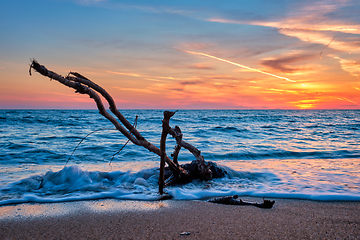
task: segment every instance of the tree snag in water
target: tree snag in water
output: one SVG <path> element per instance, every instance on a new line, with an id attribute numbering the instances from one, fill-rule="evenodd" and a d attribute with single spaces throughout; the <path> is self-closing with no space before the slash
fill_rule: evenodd
<path id="1" fill-rule="evenodd" d="M 119 112 L 113 99 L 109 93 L 103 88 L 77 72 L 71 72 L 65 77 L 49 70 L 45 66 L 41 65 L 33 58 L 29 71 L 31 76 L 31 69 L 34 69 L 41 74 L 57 81 L 64 85 L 76 90 L 76 93 L 86 94 L 95 101 L 100 114 L 106 118 L 127 138 L 136 145 L 141 146 L 158 155 L 160 158 L 159 193 L 163 195 L 163 188 L 168 185 L 178 183 L 187 183 L 194 179 L 208 180 L 212 178 L 218 178 L 226 176 L 226 171 L 219 167 L 214 162 L 205 162 L 204 158 L 199 150 L 182 139 L 183 136 L 179 127 L 170 128 L 170 119 L 176 112 L 164 111 L 163 127 L 160 144 L 160 149 L 146 140 L 130 122 Z M 193 154 L 195 158 L 193 162 L 182 165 L 178 165 L 178 155 L 181 148 L 185 148 Z M 166 138 L 169 133 L 175 139 L 177 144 L 174 151 L 172 160 L 168 157 L 165 150 L 166 144 Z M 103 96 L 109 104 L 109 109 L 115 116 L 111 115 L 105 108 L 99 94 Z M 167 162 L 167 167 L 164 166 Z"/>

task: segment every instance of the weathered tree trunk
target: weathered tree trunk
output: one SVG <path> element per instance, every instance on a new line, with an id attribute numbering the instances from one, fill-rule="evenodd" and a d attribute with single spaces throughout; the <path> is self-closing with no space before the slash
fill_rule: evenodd
<path id="1" fill-rule="evenodd" d="M 165 111 L 164 114 L 164 118 L 162 121 L 163 123 L 162 128 L 162 133 L 160 143 L 161 157 L 160 166 L 159 185 L 159 193 L 162 194 L 163 194 L 163 189 L 165 182 L 165 160 L 167 156 L 166 153 L 166 139 L 170 129 L 169 124 L 170 118 L 176 113 L 174 112 Z"/>
<path id="2" fill-rule="evenodd" d="M 160 145 L 160 149 L 149 142 L 141 135 L 133 125 L 128 122 L 125 118 L 118 110 L 112 97 L 101 87 L 80 74 L 75 72 L 70 72 L 67 77 L 63 77 L 49 70 L 44 66 L 33 60 L 30 67 L 30 76 L 31 74 L 31 67 L 41 74 L 57 81 L 68 87 L 75 89 L 77 93 L 86 94 L 95 101 L 100 114 L 109 120 L 117 129 L 135 145 L 141 146 L 158 155 L 160 160 L 159 191 L 162 195 L 164 186 L 174 183 L 183 182 L 188 182 L 196 178 L 204 180 L 210 180 L 213 176 L 213 170 L 215 173 L 215 177 L 223 177 L 227 173 L 222 169 L 217 167 L 215 163 L 206 163 L 200 151 L 190 144 L 182 140 L 182 135 L 180 127 L 170 128 L 170 119 L 176 112 L 164 111 L 163 128 Z M 196 160 L 190 164 L 178 165 L 178 155 L 181 148 L 185 148 L 193 154 Z M 173 154 L 174 162 L 167 156 L 165 150 L 167 133 L 176 139 L 177 145 Z M 117 117 L 117 119 L 107 112 L 98 93 L 102 95 L 109 104 L 110 111 Z M 164 164 L 167 163 L 168 167 L 166 169 Z M 165 175 L 169 177 L 165 181 Z"/>

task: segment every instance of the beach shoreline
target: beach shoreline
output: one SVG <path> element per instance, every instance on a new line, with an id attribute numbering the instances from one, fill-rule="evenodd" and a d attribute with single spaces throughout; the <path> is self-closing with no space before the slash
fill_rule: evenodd
<path id="1" fill-rule="evenodd" d="M 281 199 L 270 199 L 277 201 L 272 209 L 262 209 L 252 206 L 239 206 L 215 204 L 204 201 L 180 201 L 176 200 L 156 201 L 136 201 L 107 199 L 101 200 L 55 203 L 10 205 L 0 207 L 0 239 L 186 239 L 317 239 L 358 239 L 360 235 L 360 202 L 323 202 L 303 200 Z M 262 202 L 262 198 L 240 197 L 245 201 Z"/>

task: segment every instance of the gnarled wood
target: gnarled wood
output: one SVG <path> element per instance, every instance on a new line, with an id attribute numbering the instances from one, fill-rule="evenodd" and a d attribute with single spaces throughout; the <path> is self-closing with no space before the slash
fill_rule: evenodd
<path id="1" fill-rule="evenodd" d="M 113 101 L 110 95 L 104 90 L 99 86 L 87 79 L 81 78 L 77 78 L 71 77 L 65 78 L 45 68 L 45 66 L 41 65 L 34 60 L 32 61 L 31 67 L 41 74 L 57 81 L 71 88 L 75 89 L 77 93 L 86 94 L 93 98 L 96 103 L 100 113 L 102 115 L 106 118 L 126 137 L 133 143 L 137 145 L 142 146 L 149 150 L 149 151 L 161 156 L 161 150 L 149 142 L 143 137 L 139 133 L 140 139 L 136 138 L 131 134 L 138 131 L 131 126 L 129 127 L 131 132 L 127 131 L 115 118 L 106 111 L 100 97 L 94 90 L 98 89 L 101 92 L 105 95 L 107 100 L 110 101 L 109 104 Z M 172 171 L 186 175 L 187 172 L 175 165 L 169 157 L 165 159 Z M 83 85 L 83 83 L 89 86 L 89 87 Z"/>
<path id="2" fill-rule="evenodd" d="M 210 169 L 210 164 L 206 163 L 203 156 L 201 154 L 201 150 L 200 152 L 197 148 L 190 144 L 182 140 L 182 134 L 180 128 L 176 125 L 174 129 L 169 126 L 169 134 L 173 136 L 175 139 L 177 143 L 177 145 L 182 147 L 188 150 L 195 156 L 198 169 L 199 170 L 203 180 L 208 180 L 212 178 L 212 172 Z"/>
<path id="3" fill-rule="evenodd" d="M 162 120 L 163 124 L 162 127 L 162 131 L 160 143 L 161 156 L 160 165 L 159 184 L 159 193 L 162 194 L 163 194 L 163 189 L 165 182 L 164 176 L 165 166 L 165 160 L 167 156 L 166 153 L 166 139 L 170 129 L 169 124 L 170 118 L 177 112 L 164 111 L 164 119 Z"/>
<path id="4" fill-rule="evenodd" d="M 31 74 L 31 67 L 44 76 L 48 77 L 57 81 L 68 87 L 75 89 L 77 93 L 86 94 L 95 101 L 100 114 L 106 118 L 126 137 L 133 143 L 136 145 L 144 147 L 148 150 L 158 155 L 161 159 L 160 164 L 159 187 L 160 194 L 163 194 L 163 187 L 175 182 L 187 182 L 197 178 L 204 180 L 208 180 L 213 177 L 211 168 L 216 171 L 216 177 L 223 177 L 226 173 L 223 169 L 219 168 L 213 163 L 206 163 L 200 151 L 190 144 L 182 140 L 182 134 L 179 127 L 171 128 L 169 123 L 171 117 L 176 113 L 174 112 L 164 111 L 163 128 L 160 145 L 160 149 L 146 140 L 133 125 L 128 122 L 123 115 L 119 112 L 111 95 L 103 88 L 77 72 L 70 72 L 67 78 L 49 70 L 44 66 L 33 60 L 30 67 L 30 76 Z M 190 164 L 179 165 L 177 160 L 179 152 L 182 147 L 188 150 L 195 156 L 196 160 Z M 169 134 L 176 139 L 177 145 L 173 154 L 174 162 L 167 156 L 165 151 L 167 134 Z M 109 104 L 110 111 L 118 118 L 119 122 L 108 112 L 106 110 L 98 93 L 104 97 Z M 168 177 L 165 181 L 165 162 L 167 163 L 172 175 L 166 174 Z"/>

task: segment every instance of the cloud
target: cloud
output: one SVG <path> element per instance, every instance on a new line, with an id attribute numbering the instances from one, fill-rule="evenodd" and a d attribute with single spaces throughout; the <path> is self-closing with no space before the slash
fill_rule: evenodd
<path id="1" fill-rule="evenodd" d="M 128 76 L 141 78 L 149 80 L 156 81 L 161 82 L 159 81 L 166 82 L 176 80 L 183 80 L 188 78 L 179 78 L 168 76 L 156 76 L 144 75 L 136 73 L 125 72 L 107 71 L 108 73 L 112 74 Z"/>
<path id="2" fill-rule="evenodd" d="M 339 59 L 340 64 L 342 69 L 347 72 L 351 75 L 357 77 L 359 77 L 360 73 L 360 63 L 358 63 L 355 61 L 345 59 L 337 57 L 333 57 L 336 59 Z"/>
<path id="3" fill-rule="evenodd" d="M 189 51 L 185 50 L 179 50 L 181 51 L 196 55 L 205 56 L 209 58 L 215 59 L 219 61 L 228 63 L 242 68 L 256 72 L 274 77 L 281 79 L 283 79 L 290 82 L 297 82 L 288 78 L 276 75 L 271 73 L 265 72 L 259 69 L 254 68 L 237 63 L 230 61 L 226 59 L 221 58 L 204 53 L 200 52 Z"/>
<path id="4" fill-rule="evenodd" d="M 112 87 L 121 91 L 128 91 L 140 93 L 153 94 L 159 94 L 159 93 L 154 91 L 150 89 L 144 88 L 130 88 L 116 87 Z"/>
<path id="5" fill-rule="evenodd" d="M 360 41 L 358 39 L 343 37 L 339 37 L 338 33 L 320 32 L 313 31 L 309 30 L 295 29 L 279 29 L 279 32 L 285 35 L 298 38 L 304 42 L 309 42 L 323 45 L 336 50 L 344 52 L 349 52 L 355 49 L 355 45 Z M 359 28 L 360 30 L 360 25 Z"/>
<path id="6" fill-rule="evenodd" d="M 232 76 L 226 75 L 208 75 L 210 76 L 205 76 L 202 78 L 217 80 L 232 80 L 237 81 L 241 79 Z"/>
<path id="7" fill-rule="evenodd" d="M 205 64 L 201 63 L 196 63 L 198 64 L 194 64 L 188 67 L 190 69 L 194 69 L 209 70 L 215 70 L 215 68 L 213 67 L 211 67 Z"/>
<path id="8" fill-rule="evenodd" d="M 294 56 L 289 56 L 281 58 L 268 60 L 264 60 L 260 63 L 263 65 L 269 67 L 273 69 L 280 70 L 281 72 L 288 73 L 292 73 L 296 71 L 303 70 L 304 70 L 304 68 L 300 68 L 290 67 L 289 64 L 295 63 L 301 61 L 303 61 L 314 58 L 314 55 L 296 55 Z"/>
<path id="9" fill-rule="evenodd" d="M 193 81 L 183 81 L 179 82 L 179 84 L 184 86 L 189 85 L 196 85 L 203 84 L 204 82 L 200 80 L 197 80 Z"/>
<path id="10" fill-rule="evenodd" d="M 353 103 L 358 104 L 358 103 L 347 98 L 343 97 L 336 97 L 334 98 L 338 99 L 342 101 L 345 101 Z"/>
<path id="11" fill-rule="evenodd" d="M 294 5 L 292 11 L 291 9 L 281 17 L 276 16 L 266 21 L 262 20 L 240 20 L 235 17 L 231 18 L 223 17 L 213 17 L 206 19 L 207 21 L 232 24 L 241 24 L 261 26 L 274 28 L 284 35 L 297 38 L 304 42 L 308 42 L 312 43 L 321 44 L 325 46 L 337 35 L 336 39 L 328 47 L 339 51 L 350 52 L 359 41 L 357 36 L 360 32 L 360 24 L 352 19 L 358 19 L 358 11 L 348 11 L 359 5 L 358 3 L 344 0 L 325 0 L 327 1 L 309 2 L 300 3 L 303 5 Z M 337 37 L 341 34 L 341 38 Z M 357 37 L 355 40 L 353 36 Z"/>

